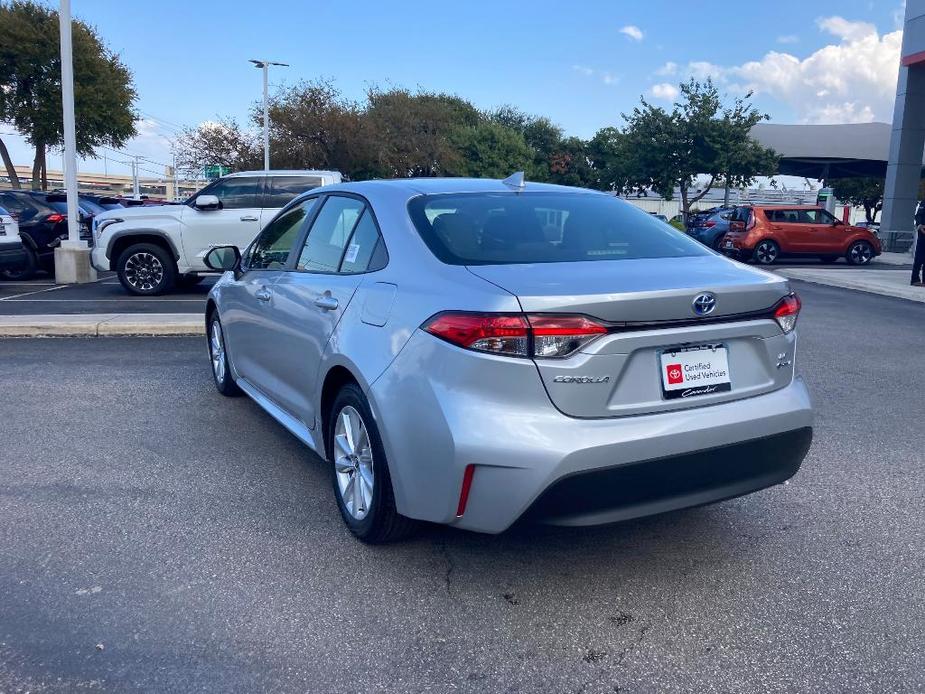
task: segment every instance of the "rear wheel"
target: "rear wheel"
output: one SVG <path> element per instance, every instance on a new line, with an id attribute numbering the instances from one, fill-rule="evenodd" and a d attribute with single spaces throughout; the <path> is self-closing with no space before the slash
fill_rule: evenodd
<path id="1" fill-rule="evenodd" d="M 0 272 L 0 278 L 12 281 L 18 281 L 31 279 L 36 275 L 39 265 L 38 259 L 34 251 L 29 246 L 24 247 L 25 255 L 24 265 L 18 269 L 6 269 Z"/>
<path id="2" fill-rule="evenodd" d="M 140 243 L 127 247 L 119 257 L 116 268 L 120 282 L 128 292 L 138 295 L 157 295 L 170 291 L 175 286 L 177 278 L 177 269 L 173 257 L 164 247 L 149 243 Z"/>
<path id="3" fill-rule="evenodd" d="M 368 543 L 386 543 L 404 538 L 414 530 L 416 522 L 397 513 L 387 461 L 378 431 L 367 401 L 361 389 L 355 383 L 347 383 L 338 394 L 328 417 L 326 449 L 333 468 L 333 488 L 337 504 L 346 525 L 357 538 Z"/>
<path id="4" fill-rule="evenodd" d="M 874 257 L 873 247 L 867 241 L 855 241 L 849 248 L 846 254 L 846 258 L 849 264 L 856 265 L 867 265 Z"/>
<path id="5" fill-rule="evenodd" d="M 777 260 L 780 254 L 780 249 L 777 243 L 771 240 L 767 239 L 758 243 L 754 248 L 753 257 L 756 262 L 763 265 L 771 265 Z"/>

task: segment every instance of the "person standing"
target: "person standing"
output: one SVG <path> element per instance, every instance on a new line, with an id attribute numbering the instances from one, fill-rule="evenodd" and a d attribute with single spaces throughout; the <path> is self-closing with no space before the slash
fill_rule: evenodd
<path id="1" fill-rule="evenodd" d="M 911 282 L 912 286 L 925 286 L 925 275 L 923 275 L 923 269 L 925 269 L 925 200 L 919 203 L 915 216 L 915 248 Z"/>

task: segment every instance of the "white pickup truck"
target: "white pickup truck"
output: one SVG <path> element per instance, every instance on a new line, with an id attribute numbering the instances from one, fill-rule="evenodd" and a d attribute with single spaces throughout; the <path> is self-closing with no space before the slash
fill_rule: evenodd
<path id="1" fill-rule="evenodd" d="M 214 181 L 182 204 L 154 206 L 143 206 L 111 210 L 94 218 L 92 264 L 99 271 L 116 271 L 123 287 L 132 294 L 153 295 L 167 292 L 176 286 L 194 284 L 210 271 L 203 262 L 204 255 L 214 246 L 235 245 L 243 250 L 284 205 L 297 195 L 312 188 L 342 182 L 339 172 L 300 170 L 296 171 L 255 171 L 235 173 Z"/>

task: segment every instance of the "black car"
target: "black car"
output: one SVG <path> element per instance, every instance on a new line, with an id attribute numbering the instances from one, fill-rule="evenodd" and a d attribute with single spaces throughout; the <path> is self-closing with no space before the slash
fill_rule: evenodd
<path id="1" fill-rule="evenodd" d="M 126 207 L 119 198 L 112 196 L 107 196 L 92 194 L 81 194 L 80 197 L 81 201 L 88 201 L 94 203 L 105 210 L 120 209 Z"/>
<path id="2" fill-rule="evenodd" d="M 68 235 L 66 199 L 60 194 L 31 191 L 3 190 L 0 194 L 0 206 L 4 207 L 18 222 L 21 237 L 28 256 L 25 267 L 21 270 L 3 270 L 0 275 L 7 279 L 29 279 L 39 270 L 54 271 L 54 250 Z M 92 242 L 91 225 L 92 217 L 81 210 L 80 238 Z"/>

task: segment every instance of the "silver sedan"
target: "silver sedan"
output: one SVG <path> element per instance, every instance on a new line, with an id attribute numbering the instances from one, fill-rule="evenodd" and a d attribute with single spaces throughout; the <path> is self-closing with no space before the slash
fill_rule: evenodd
<path id="1" fill-rule="evenodd" d="M 405 536 L 420 519 L 496 534 L 520 519 L 574 525 L 606 523 L 735 497 L 785 481 L 797 472 L 812 439 L 812 410 L 806 387 L 794 373 L 798 301 L 785 279 L 724 258 L 649 215 L 610 195 L 584 190 L 510 180 L 437 179 L 377 181 L 332 186 L 308 192 L 287 205 L 243 252 L 231 246 L 212 249 L 205 259 L 210 268 L 226 271 L 209 294 L 205 320 L 215 385 L 224 396 L 245 393 L 330 464 L 335 498 L 346 525 L 362 540 L 379 543 Z"/>

